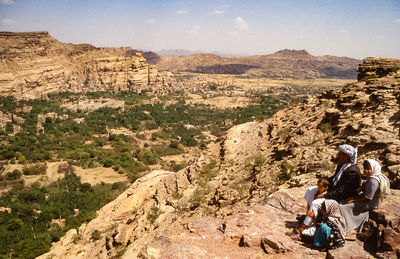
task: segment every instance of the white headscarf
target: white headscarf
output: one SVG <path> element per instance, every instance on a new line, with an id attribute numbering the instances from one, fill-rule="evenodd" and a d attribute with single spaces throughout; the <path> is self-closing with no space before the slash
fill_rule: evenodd
<path id="1" fill-rule="evenodd" d="M 379 163 L 375 160 L 371 159 L 367 159 L 367 160 L 371 167 L 373 173 L 372 174 L 370 177 L 376 179 L 379 183 L 380 187 L 380 198 L 382 198 L 386 195 L 389 195 L 390 193 L 390 184 L 389 180 L 381 171 L 381 167 Z"/>
<path id="2" fill-rule="evenodd" d="M 343 152 L 345 154 L 349 157 L 350 161 L 350 162 L 353 165 L 357 163 L 358 149 L 353 147 L 353 146 L 347 144 L 343 144 L 338 147 L 339 151 Z"/>
<path id="3" fill-rule="evenodd" d="M 348 168 L 351 166 L 356 164 L 357 162 L 358 150 L 352 146 L 347 144 L 343 144 L 339 146 L 338 149 L 349 157 L 350 162 L 343 165 L 342 166 L 339 171 L 338 173 L 333 180 L 333 183 L 335 187 L 341 177 L 343 172 Z"/>

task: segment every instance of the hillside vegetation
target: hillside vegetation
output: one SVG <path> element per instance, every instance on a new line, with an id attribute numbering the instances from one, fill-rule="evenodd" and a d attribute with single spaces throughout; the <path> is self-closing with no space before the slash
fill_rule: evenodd
<path id="1" fill-rule="evenodd" d="M 71 230 L 41 258 L 69 256 L 99 257 L 103 258 L 115 256 L 126 258 L 190 258 L 201 255 L 205 258 L 225 257 L 230 258 L 257 258 L 269 256 L 283 258 L 350 258 L 355 255 L 365 258 L 372 256 L 395 258 L 398 250 L 400 204 L 399 181 L 400 156 L 399 129 L 399 101 L 400 73 L 397 67 L 400 61 L 388 59 L 372 59 L 365 61 L 360 70 L 368 74 L 358 82 L 346 85 L 341 90 L 330 90 L 300 103 L 293 104 L 277 112 L 268 120 L 247 122 L 230 128 L 222 138 L 208 145 L 215 147 L 208 152 L 202 152 L 185 168 L 177 172 L 155 170 L 134 183 L 127 191 L 101 209 L 96 218 L 81 227 L 79 231 L 82 238 L 75 244 L 72 239 L 77 230 Z M 347 241 L 344 248 L 328 251 L 320 251 L 304 244 L 295 243 L 285 233 L 291 231 L 298 223 L 296 216 L 303 214 L 306 208 L 302 196 L 306 188 L 316 182 L 316 178 L 325 175 L 332 175 L 335 166 L 332 160 L 337 152 L 337 145 L 347 142 L 359 148 L 359 162 L 369 157 L 379 161 L 391 182 L 392 194 L 382 202 L 379 209 L 371 212 L 371 218 L 364 233 L 353 243 Z M 101 232 L 101 237 L 94 243 L 89 241 L 93 232 Z"/>

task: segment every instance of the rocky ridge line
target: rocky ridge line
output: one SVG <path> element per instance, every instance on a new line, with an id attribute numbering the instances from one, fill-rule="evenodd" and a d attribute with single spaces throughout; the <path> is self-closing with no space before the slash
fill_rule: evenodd
<path id="1" fill-rule="evenodd" d="M 166 77 L 159 74 L 155 66 L 149 65 L 140 52 L 128 57 L 115 57 L 89 44 L 64 44 L 51 37 L 47 32 L 28 32 L 24 33 L 0 32 L 0 95 L 14 96 L 18 98 L 36 98 L 45 97 L 47 93 L 63 91 L 81 92 L 110 90 L 114 91 L 125 90 L 141 91 L 147 89 L 163 87 Z"/>
<path id="2" fill-rule="evenodd" d="M 161 56 L 156 65 L 159 70 L 167 70 L 172 72 L 181 71 L 191 71 L 200 73 L 231 74 L 244 74 L 254 76 L 281 77 L 308 78 L 341 77 L 339 78 L 356 78 L 358 64 L 362 61 L 346 57 L 324 56 L 313 56 L 304 50 L 291 50 L 285 49 L 269 55 L 260 55 L 237 57 L 223 57 L 212 54 L 194 54 L 186 56 Z"/>

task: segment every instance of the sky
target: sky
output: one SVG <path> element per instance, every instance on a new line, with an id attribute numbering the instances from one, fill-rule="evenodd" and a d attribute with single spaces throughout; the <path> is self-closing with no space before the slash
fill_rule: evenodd
<path id="1" fill-rule="evenodd" d="M 270 54 L 283 49 L 304 49 L 314 56 L 326 55 L 345 56 L 362 59 L 366 57 L 383 57 L 400 58 L 400 0 L 230 0 L 178 0 L 100 0 L 96 1 L 82 0 L 0 0 L 0 31 L 47 31 L 59 41 L 73 43 L 89 43 L 98 47 L 107 46 L 130 46 L 136 49 L 156 51 L 164 49 L 182 49 L 194 51 L 219 52 L 242 55 L 251 55 Z"/>

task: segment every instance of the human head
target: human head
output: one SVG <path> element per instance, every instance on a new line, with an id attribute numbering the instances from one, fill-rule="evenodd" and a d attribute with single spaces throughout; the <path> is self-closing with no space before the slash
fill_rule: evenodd
<path id="1" fill-rule="evenodd" d="M 363 162 L 364 172 L 364 174 L 367 178 L 375 174 L 381 173 L 381 167 L 379 163 L 375 160 L 371 159 L 368 159 Z"/>
<path id="2" fill-rule="evenodd" d="M 320 179 L 319 177 L 317 184 L 319 193 L 323 193 L 324 192 L 328 189 L 329 185 L 329 181 L 327 177 L 321 177 Z"/>
<path id="3" fill-rule="evenodd" d="M 342 165 L 347 163 L 356 164 L 357 162 L 357 148 L 355 148 L 352 146 L 347 144 L 343 144 L 338 147 L 338 149 L 337 160 L 339 165 Z"/>

